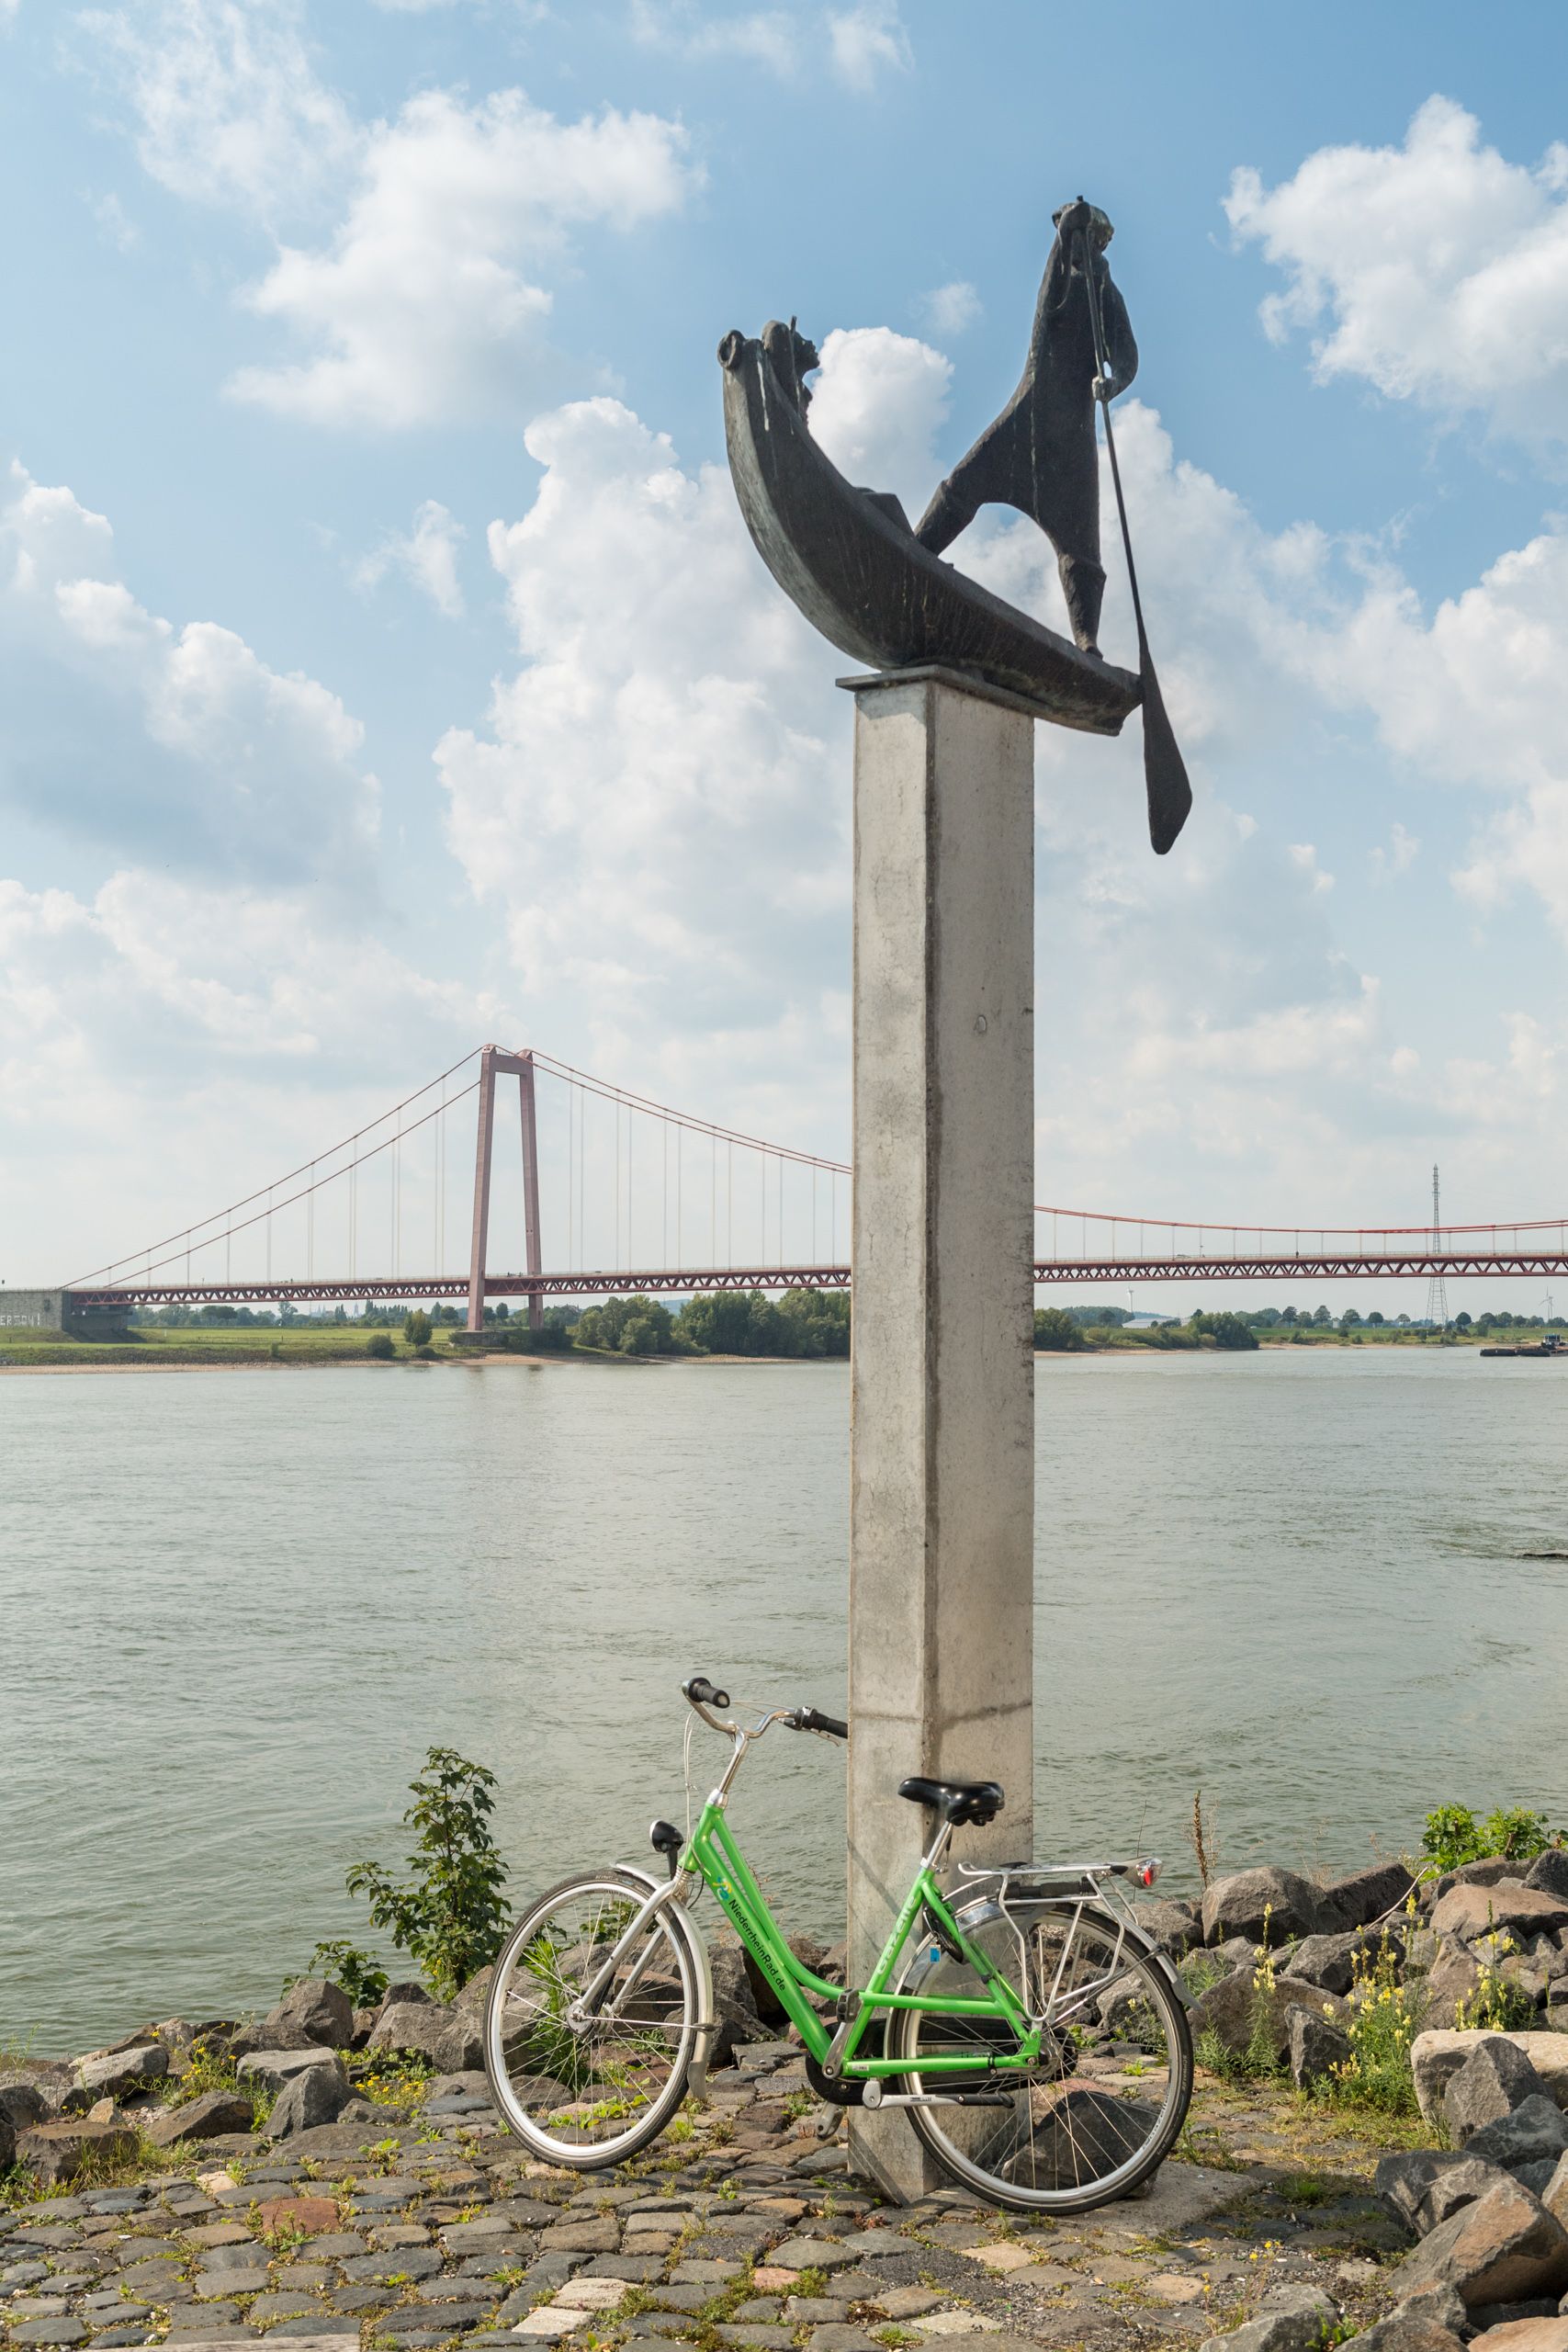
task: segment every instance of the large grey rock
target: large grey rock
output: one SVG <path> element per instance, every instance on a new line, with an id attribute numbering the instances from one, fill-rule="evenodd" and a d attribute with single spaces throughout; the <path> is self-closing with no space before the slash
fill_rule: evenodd
<path id="1" fill-rule="evenodd" d="M 1398 2307 L 1399 2312 L 1408 2314 L 1412 2320 L 1424 2322 L 1457 2335 L 1466 2330 L 1468 2324 L 1466 2307 L 1453 2289 L 1446 2285 L 1435 2285 L 1418 2290 L 1404 2299 Z"/>
<path id="2" fill-rule="evenodd" d="M 1438 1936 L 1472 1944 L 1480 1938 L 1506 1931 L 1517 1939 L 1568 1926 L 1568 1900 L 1515 1878 L 1485 1886 L 1469 1883 L 1456 1885 L 1435 1905 L 1430 1923 Z"/>
<path id="3" fill-rule="evenodd" d="M 336 2120 L 350 2105 L 352 2095 L 341 2064 L 334 2067 L 316 2066 L 295 2075 L 280 2092 L 268 2116 L 265 2129 L 268 2137 L 278 2141 Z"/>
<path id="4" fill-rule="evenodd" d="M 378 2006 L 381 2011 L 400 2006 L 426 2004 L 433 2005 L 434 1997 L 420 1980 L 399 1980 L 389 1984 Z"/>
<path id="5" fill-rule="evenodd" d="M 1423 2237 L 1466 2205 L 1475 2202 L 1511 2177 L 1505 2170 L 1467 2152 L 1431 2149 L 1402 2151 L 1379 2160 L 1375 2178 L 1376 2192 L 1393 2215 L 1415 2234 Z M 1534 2190 L 1534 2184 L 1527 2181 L 1522 2185 Z"/>
<path id="6" fill-rule="evenodd" d="M 413 2052 L 437 2064 L 437 2044 L 449 2021 L 449 2013 L 444 2005 L 426 2002 L 383 2005 L 367 2043 L 367 2053 Z M 452 2067 L 442 2071 L 460 2071 Z"/>
<path id="7" fill-rule="evenodd" d="M 451 2007 L 482 2014 L 488 1999 L 490 1987 L 494 1975 L 494 1962 L 479 1969 L 465 1982 L 455 1996 Z"/>
<path id="8" fill-rule="evenodd" d="M 169 2053 L 160 2042 L 143 2041 L 120 2051 L 92 2053 L 78 2062 L 75 2084 L 62 2103 L 68 2112 L 84 2112 L 104 2098 L 120 2099 L 147 2089 L 168 2075 L 170 2068 Z"/>
<path id="9" fill-rule="evenodd" d="M 1321 2002 L 1311 2008 L 1298 2005 L 1289 2007 L 1284 2018 L 1288 2034 L 1288 2055 L 1292 2077 L 1298 2088 L 1305 2088 L 1314 2082 L 1333 2077 L 1351 2059 L 1352 2046 L 1348 2033 L 1322 2014 Z"/>
<path id="10" fill-rule="evenodd" d="M 163 2109 L 145 2125 L 145 2135 L 155 2146 L 167 2147 L 181 2140 L 200 2140 L 250 2132 L 254 2120 L 251 2103 L 240 2096 L 216 2089 L 182 2105 Z"/>
<path id="11" fill-rule="evenodd" d="M 1467 2154 L 1517 2174 L 1519 2167 L 1558 2159 L 1568 2147 L 1568 2119 L 1543 2092 L 1529 2096 L 1506 2114 L 1475 2131 L 1464 2143 Z M 1450 2095 L 1464 2081 L 1467 2069 L 1450 2086 Z"/>
<path id="12" fill-rule="evenodd" d="M 1443 2098 L 1449 2082 L 1482 2043 L 1500 2039 L 1511 2042 L 1531 2061 L 1546 2090 L 1560 2107 L 1568 2109 L 1568 2033 L 1534 2030 L 1498 2035 L 1484 2030 L 1427 2030 L 1417 2035 L 1410 2052 L 1416 2093 L 1422 2115 L 1429 2122 L 1438 2122 L 1443 2117 Z"/>
<path id="13" fill-rule="evenodd" d="M 1426 1979 L 1424 2018 L 1428 2029 L 1453 2027 L 1462 2011 L 1472 2006 L 1482 1984 L 1481 1962 L 1464 1944 L 1456 1941 L 1440 1941 Z"/>
<path id="14" fill-rule="evenodd" d="M 1295 1873 L 1270 1866 L 1246 1871 L 1213 1882 L 1203 1894 L 1201 1912 L 1204 1941 L 1213 1944 L 1233 1936 L 1245 1936 L 1258 1941 L 1264 1935 L 1266 1914 L 1269 1939 L 1276 1950 L 1290 1937 L 1337 1932 L 1344 1924 L 1340 1914 L 1314 1885 Z"/>
<path id="15" fill-rule="evenodd" d="M 1371 1866 L 1333 1883 L 1324 1893 L 1348 1928 L 1360 1928 L 1385 1917 L 1406 1901 L 1415 1882 L 1411 1872 L 1399 1860 Z"/>
<path id="16" fill-rule="evenodd" d="M 1543 1892 L 1568 1902 L 1568 1849 L 1549 1846 L 1534 1861 L 1525 1874 L 1524 1884 L 1530 1889 Z"/>
<path id="17" fill-rule="evenodd" d="M 326 2071 L 346 2084 L 346 2075 L 340 2056 L 315 2044 L 291 2052 L 264 2050 L 249 2052 L 239 2060 L 236 2070 L 242 2083 L 254 2083 L 269 2092 L 279 2093 L 295 2076 L 309 2072 Z"/>
<path id="18" fill-rule="evenodd" d="M 761 2020 L 763 2015 L 755 1992 L 750 1973 L 745 1965 L 747 1956 L 738 1939 L 723 1935 L 716 1938 L 710 1950 L 710 1959 L 715 1993 L 739 2014 L 748 2013 Z M 774 1996 L 772 2007 L 781 2008 Z"/>
<path id="19" fill-rule="evenodd" d="M 1538 2191 L 1546 2209 L 1568 2230 L 1568 2154 L 1559 2160 L 1551 2179 L 1543 2190 Z"/>
<path id="20" fill-rule="evenodd" d="M 1483 2127 L 1496 2122 L 1532 2098 L 1544 2094 L 1544 2086 L 1529 2058 L 1517 2045 L 1501 2036 L 1485 2037 L 1445 2087 L 1443 2103 L 1445 2119 L 1454 2142 L 1461 2147 Z"/>
<path id="21" fill-rule="evenodd" d="M 1272 1993 L 1256 1984 L 1251 1971 L 1239 1971 L 1212 1987 L 1194 2003 L 1189 2016 L 1194 2039 L 1211 2030 L 1232 2056 L 1247 2057 L 1258 2034 L 1269 2064 L 1282 2068 L 1290 2052 L 1290 2011 L 1300 2007 L 1337 2025 L 1345 2012 L 1345 2005 L 1321 1990 L 1284 1975 L 1277 1977 Z"/>
<path id="22" fill-rule="evenodd" d="M 1476 2202 L 1510 2176 L 1497 2166 L 1462 2152 L 1457 2152 L 1460 2161 L 1438 2175 L 1419 2209 L 1416 2223 L 1423 2237 L 1466 2205 Z"/>
<path id="23" fill-rule="evenodd" d="M 84 2165 L 93 2160 L 110 2161 L 131 2155 L 137 2145 L 135 2131 L 127 2124 L 108 2120 L 99 2121 L 72 2117 L 34 2125 L 17 2136 L 16 2161 L 20 2166 L 36 2174 L 42 2184 L 50 2186 L 74 2178 Z"/>
<path id="24" fill-rule="evenodd" d="M 1488 2326 L 1485 2331 L 1471 2337 L 1472 2346 L 1485 2346 L 1485 2352 L 1568 2352 L 1568 2315 L 1540 2315 L 1511 2317 Z"/>
<path id="25" fill-rule="evenodd" d="M 1524 1874 L 1519 1861 L 1507 1857 L 1494 1856 L 1482 1858 L 1425 1882 L 1421 1889 L 1420 1901 L 1428 1908 L 1435 1906 L 1454 1886 L 1466 1884 L 1490 1887 L 1507 1880 L 1519 1881 Z"/>
<path id="26" fill-rule="evenodd" d="M 1415 2234 L 1423 2234 L 1432 2224 L 1427 2200 L 1436 2181 L 1447 2175 L 1463 2171 L 1471 2162 L 1461 2151 L 1410 2148 L 1387 2154 L 1378 2161 L 1374 2177 L 1375 2193 L 1398 2221 Z M 1482 2185 L 1469 2199 L 1460 2198 L 1450 2210 L 1495 2184 L 1490 2167 L 1476 2166 L 1476 2176 Z"/>
<path id="27" fill-rule="evenodd" d="M 18 2135 L 34 2124 L 46 2120 L 54 2110 L 42 2092 L 29 2082 L 0 2083 L 0 2175 L 15 2162 L 16 2141 Z"/>
<path id="28" fill-rule="evenodd" d="M 262 2023 L 272 2048 L 290 2051 L 315 2044 L 334 2049 L 346 2048 L 353 2030 L 353 2006 L 348 1996 L 339 1985 L 324 1979 L 310 1977 L 297 1980 Z"/>
<path id="29" fill-rule="evenodd" d="M 1467 2204 L 1432 2230 L 1403 2266 L 1400 2283 L 1407 2290 L 1433 2285 L 1451 2285 L 1469 2307 L 1561 2292 L 1568 2284 L 1568 2233 L 1537 2199 L 1517 2183 L 1505 2179 L 1477 2200 Z"/>
<path id="30" fill-rule="evenodd" d="M 1342 1996 L 1349 1993 L 1354 1977 L 1354 1959 L 1365 1947 L 1365 1939 L 1354 1931 L 1305 1937 L 1292 1948 L 1287 1960 L 1288 1972 L 1293 1978 Z"/>
<path id="31" fill-rule="evenodd" d="M 1466 2335 L 1429 2315 L 1426 2306 L 1430 2299 L 1425 2295 L 1414 2299 L 1414 2307 L 1402 2307 L 1353 2339 L 1359 2352 L 1463 2352 Z M 1463 2325 L 1463 2305 L 1458 2305 Z"/>
<path id="32" fill-rule="evenodd" d="M 1313 2352 L 1339 2317 L 1337 2307 L 1322 2290 L 1303 2286 L 1278 2290 L 1267 2297 L 1256 2318 L 1228 2335 L 1206 2339 L 1201 2352 Z"/>
<path id="33" fill-rule="evenodd" d="M 1179 1959 L 1203 1940 L 1201 1915 L 1197 1905 L 1182 1899 L 1166 1898 L 1134 1906 L 1138 1925 L 1158 1948 Z"/>

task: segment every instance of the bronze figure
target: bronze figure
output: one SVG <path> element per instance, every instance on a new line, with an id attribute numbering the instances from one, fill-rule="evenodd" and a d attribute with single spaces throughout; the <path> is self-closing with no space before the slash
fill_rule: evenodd
<path id="1" fill-rule="evenodd" d="M 1053 216 L 1057 232 L 1042 281 L 1024 372 L 1010 402 L 937 490 L 915 534 L 932 553 L 944 550 L 986 503 L 1010 504 L 1032 517 L 1054 546 L 1075 641 L 1083 650 L 1095 653 L 1106 575 L 1100 562 L 1095 403 L 1124 391 L 1135 377 L 1139 358 L 1124 303 L 1110 275 L 1104 254 L 1114 232 L 1107 215 L 1080 198 Z M 1095 328 L 1085 276 L 1086 257 L 1095 275 L 1108 371 L 1097 367 Z"/>

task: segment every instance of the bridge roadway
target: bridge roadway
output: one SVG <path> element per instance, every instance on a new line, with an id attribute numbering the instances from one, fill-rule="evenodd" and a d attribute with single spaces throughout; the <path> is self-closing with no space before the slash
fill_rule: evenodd
<path id="1" fill-rule="evenodd" d="M 1568 1276 L 1568 1248 L 1531 1251 L 1434 1251 L 1416 1248 L 1404 1252 L 1239 1256 L 1200 1253 L 1156 1257 L 1114 1257 L 1036 1260 L 1034 1283 L 1042 1286 L 1140 1282 L 1407 1278 L 1419 1275 L 1543 1277 Z M 73 1310 L 164 1305 L 399 1302 L 468 1296 L 468 1275 L 438 1275 L 288 1280 L 156 1282 L 72 1289 L 68 1294 Z M 666 1270 L 596 1270 L 558 1272 L 486 1273 L 483 1287 L 487 1299 L 538 1295 L 544 1298 L 605 1297 L 613 1295 L 850 1289 L 850 1269 L 843 1264 Z"/>

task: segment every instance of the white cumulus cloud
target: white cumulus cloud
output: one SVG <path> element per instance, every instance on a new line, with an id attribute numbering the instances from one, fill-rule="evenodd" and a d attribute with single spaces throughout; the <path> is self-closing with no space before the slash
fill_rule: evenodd
<path id="1" fill-rule="evenodd" d="M 355 584 L 373 590 L 392 571 L 401 572 L 446 618 L 460 618 L 466 607 L 457 570 L 458 551 L 466 533 L 442 503 L 428 499 L 416 511 L 411 531 L 407 535 L 389 534 L 354 568 Z"/>
<path id="2" fill-rule="evenodd" d="M 448 92 L 424 92 L 367 137 L 346 216 L 327 246 L 286 248 L 247 300 L 257 314 L 282 323 L 308 347 L 299 362 L 242 369 L 230 387 L 237 397 L 321 424 L 403 427 L 510 407 L 539 355 L 554 298 L 540 276 L 567 260 L 571 233 L 592 224 L 624 232 L 680 208 L 694 180 L 682 129 L 654 115 L 611 110 L 566 123 L 509 89 L 468 107 Z"/>
<path id="3" fill-rule="evenodd" d="M 139 159 L 158 183 L 186 200 L 237 207 L 277 239 L 276 259 L 241 300 L 289 339 L 298 355 L 240 368 L 228 388 L 236 398 L 323 424 L 398 428 L 512 410 L 538 392 L 554 362 L 547 341 L 555 279 L 577 266 L 577 242 L 591 231 L 623 235 L 677 210 L 700 178 L 679 122 L 610 107 L 573 121 L 559 119 L 512 86 L 475 98 L 440 88 L 418 92 L 388 119 L 363 121 L 318 74 L 299 0 L 150 0 L 144 8 L 96 9 L 78 20 L 85 62 L 115 84 L 136 122 Z"/>
<path id="4" fill-rule="evenodd" d="M 913 68 L 913 51 L 896 0 L 860 0 L 860 5 L 842 10 L 829 10 L 825 23 L 833 71 L 850 88 L 871 91 L 886 74 L 907 73 Z"/>
<path id="5" fill-rule="evenodd" d="M 961 335 L 976 323 L 982 314 L 982 305 L 976 288 L 967 281 L 953 281 L 929 290 L 919 297 L 917 308 L 929 331 L 942 338 Z"/>
<path id="6" fill-rule="evenodd" d="M 86 10 L 78 19 L 84 62 L 118 80 L 139 122 L 138 156 L 148 175 L 173 193 L 186 199 L 238 205 L 268 220 L 292 214 L 350 165 L 361 136 L 344 104 L 317 75 L 297 0 L 148 0 L 148 6 Z"/>
<path id="7" fill-rule="evenodd" d="M 378 786 L 360 763 L 363 729 L 328 688 L 304 674 L 276 673 L 238 635 L 212 620 L 175 623 L 145 609 L 116 572 L 111 526 L 63 487 L 40 485 L 16 464 L 0 511 L 0 671 L 11 716 L 0 774 L 0 796 L 39 822 L 175 867 L 284 880 L 332 875 L 349 884 L 363 876 L 378 822 Z"/>
<path id="8" fill-rule="evenodd" d="M 645 47 L 668 50 L 694 62 L 731 57 L 757 63 L 785 78 L 797 72 L 802 61 L 803 21 L 781 9 L 745 10 L 735 14 L 705 15 L 688 0 L 633 0 L 628 17 L 633 36 Z"/>
<path id="9" fill-rule="evenodd" d="M 1360 377 L 1386 395 L 1443 412 L 1481 411 L 1500 428 L 1531 442 L 1568 439 L 1568 146 L 1557 142 L 1537 165 L 1511 163 L 1483 141 L 1479 122 L 1452 100 L 1434 96 L 1415 115 L 1403 147 L 1328 146 L 1310 155 L 1289 180 L 1269 188 L 1250 167 L 1235 173 L 1225 208 L 1238 239 L 1258 242 L 1288 282 L 1262 306 L 1264 325 L 1277 340 L 1297 328 L 1313 333 L 1314 368 L 1321 378 Z"/>

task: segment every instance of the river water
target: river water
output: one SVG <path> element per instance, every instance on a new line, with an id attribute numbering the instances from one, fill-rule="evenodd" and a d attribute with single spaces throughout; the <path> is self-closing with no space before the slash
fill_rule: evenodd
<path id="1" fill-rule="evenodd" d="M 482 1366 L 0 1377 L 0 2038 L 76 2049 L 162 2015 L 206 2016 L 268 2003 L 321 1937 L 356 1930 L 342 1874 L 363 1853 L 398 1860 L 403 1789 L 430 1744 L 453 1745 L 499 1775 L 498 1826 L 518 1895 L 577 1864 L 637 1854 L 655 1810 L 682 1818 L 681 1677 L 702 1668 L 747 1698 L 840 1706 L 844 1687 L 848 1381 L 841 1365 L 548 1366 Z M 1163 1850 L 1173 1883 L 1193 1883 L 1182 1833 L 1197 1787 L 1216 1818 L 1223 1860 L 1347 1868 L 1411 1845 L 1438 1801 L 1532 1803 L 1568 1819 L 1568 1366 L 1361 1348 L 1237 1356 L 1045 1359 L 1038 1365 L 1037 1850 Z M 842 1757 L 833 1746 L 776 1732 L 746 1764 L 731 1817 L 788 1924 L 841 1931 Z M 694 1773 L 700 1800 L 721 1749 L 699 1729 Z"/>

